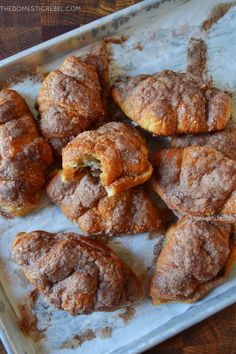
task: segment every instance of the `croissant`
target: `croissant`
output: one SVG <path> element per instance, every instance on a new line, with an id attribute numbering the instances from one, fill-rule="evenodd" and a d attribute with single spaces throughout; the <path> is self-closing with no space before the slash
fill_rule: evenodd
<path id="1" fill-rule="evenodd" d="M 117 81 L 112 88 L 112 96 L 114 100 L 125 114 L 135 122 L 148 131 L 156 135 L 164 136 L 215 131 L 223 129 L 230 117 L 231 112 L 232 100 L 229 94 L 211 86 L 204 82 L 187 73 L 178 73 L 167 70 L 151 75 L 140 75 L 135 77 Z"/>
<path id="2" fill-rule="evenodd" d="M 101 89 L 97 72 L 95 66 L 90 64 L 85 63 L 82 59 L 73 56 L 67 58 L 59 69 L 51 72 L 44 80 L 37 99 L 40 118 L 40 128 L 43 136 L 48 140 L 52 147 L 54 152 L 57 156 L 61 155 L 62 148 L 71 140 L 80 133 L 86 130 L 97 120 L 102 116 L 104 112 L 101 97 Z"/>
<path id="3" fill-rule="evenodd" d="M 126 234 L 133 234 L 146 232 L 157 231 L 161 225 L 161 215 L 159 210 L 154 204 L 144 186 L 139 186 L 119 193 L 112 197 L 107 197 L 106 192 L 97 179 L 88 172 L 84 173 L 78 181 L 72 181 L 67 183 L 63 183 L 62 170 L 47 184 L 46 192 L 49 198 L 60 207 L 65 216 L 71 221 L 78 225 L 81 230 L 87 234 L 100 234 L 112 236 Z"/>
<path id="4" fill-rule="evenodd" d="M 220 220 L 227 220 L 231 222 L 236 222 L 236 162 L 225 157 L 224 155 L 213 148 L 195 146 L 184 148 L 164 150 L 153 154 L 152 158 L 153 162 L 154 172 L 151 183 L 154 189 L 161 197 L 165 201 L 169 208 L 173 209 L 182 214 L 199 217 L 210 217 Z"/>
<path id="5" fill-rule="evenodd" d="M 152 167 L 148 160 L 148 151 L 144 140 L 135 128 L 125 124 L 117 122 L 111 122 L 104 125 L 97 130 L 84 132 L 80 134 L 63 149 L 62 157 L 63 175 L 66 182 L 75 179 L 85 168 L 89 168 L 92 172 L 99 176 L 101 183 L 106 190 L 108 196 L 112 196 L 122 191 L 143 183 L 148 180 L 152 173 Z"/>
<path id="6" fill-rule="evenodd" d="M 44 175 L 46 169 L 52 162 L 52 155 L 50 147 L 46 141 L 39 136 L 37 128 L 31 113 L 24 99 L 16 92 L 12 90 L 5 89 L 0 92 L 0 187 L 0 214 L 6 217 L 22 216 L 28 213 L 39 205 L 40 199 L 40 190 L 43 185 L 45 180 Z"/>
<path id="7" fill-rule="evenodd" d="M 92 240 L 74 233 L 59 233 L 55 234 L 42 231 L 35 231 L 28 233 L 21 232 L 17 235 L 13 244 L 13 249 L 12 253 L 14 261 L 22 267 L 26 277 L 38 290 L 44 294 L 50 303 L 59 309 L 69 311 L 72 315 L 83 314 L 87 314 L 97 311 L 112 311 L 141 299 L 142 295 L 142 286 L 131 269 L 121 261 L 111 249 Z"/>
<path id="8" fill-rule="evenodd" d="M 95 44 L 85 56 L 83 59 L 85 63 L 95 65 L 98 76 L 101 89 L 101 96 L 103 105 L 105 112 L 107 109 L 107 105 L 109 104 L 108 99 L 110 95 L 109 71 L 109 55 L 107 45 L 107 44 L 104 40 L 100 42 Z M 103 121 L 105 117 L 102 117 Z"/>
<path id="9" fill-rule="evenodd" d="M 223 153 L 228 158 L 236 161 L 236 125 L 233 121 L 229 120 L 224 130 L 217 132 L 197 134 L 198 135 L 186 135 L 173 137 L 171 140 L 171 147 L 176 148 L 180 147 L 184 148 L 188 146 L 206 146 L 214 148 L 219 151 Z"/>
<path id="10" fill-rule="evenodd" d="M 183 218 L 175 225 L 168 230 L 165 244 L 157 260 L 156 269 L 155 273 L 151 282 L 150 291 L 150 295 L 155 306 L 163 302 L 181 300 L 181 301 L 192 302 L 196 301 L 214 287 L 223 282 L 228 275 L 236 259 L 236 246 L 230 238 L 231 227 L 230 224 L 218 222 L 208 222 L 204 220 L 194 220 L 190 218 Z"/>

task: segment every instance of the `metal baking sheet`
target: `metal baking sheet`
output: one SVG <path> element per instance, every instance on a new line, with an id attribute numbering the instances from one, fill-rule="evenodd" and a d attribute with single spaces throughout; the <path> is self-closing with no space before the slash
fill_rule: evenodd
<path id="1" fill-rule="evenodd" d="M 44 195 L 40 208 L 26 217 L 9 220 L 0 219 L 0 283 L 0 336 L 9 353 L 26 354 L 39 353 L 61 354 L 106 353 L 138 353 L 168 338 L 202 320 L 236 301 L 236 268 L 234 268 L 229 279 L 208 294 L 205 298 L 192 305 L 175 303 L 154 307 L 148 297 L 140 303 L 130 308 L 128 313 L 123 309 L 110 313 L 95 313 L 91 315 L 73 317 L 65 312 L 53 309 L 40 295 L 34 306 L 34 314 L 38 321 L 37 325 L 43 336 L 36 342 L 22 334 L 17 323 L 22 313 L 19 306 L 27 299 L 32 287 L 25 279 L 21 270 L 11 259 L 11 245 L 16 232 L 43 229 L 53 232 L 60 231 L 79 231 L 77 227 L 70 223 L 56 206 L 51 204 Z M 164 69 L 171 69 L 179 71 L 186 69 L 186 48 L 190 37 L 203 38 L 208 47 L 208 74 L 217 86 L 232 91 L 234 100 L 233 115 L 235 119 L 236 67 L 235 61 L 236 53 L 236 7 L 232 6 L 207 32 L 201 32 L 200 27 L 217 4 L 229 3 L 215 0 L 201 1 L 189 0 L 155 1 L 151 0 L 141 3 L 101 19 L 17 54 L 0 62 L 0 80 L 4 80 L 21 71 L 37 65 L 39 71 L 47 72 L 58 67 L 65 57 L 71 53 L 79 55 L 89 51 L 89 46 L 107 36 L 128 36 L 127 40 L 119 44 L 109 43 L 111 61 L 110 76 L 111 82 L 118 77 L 126 74 L 133 75 L 141 73 L 150 73 Z M 149 239 L 147 234 L 113 238 L 109 244 L 138 275 L 143 276 L 152 269 L 154 263 L 153 249 L 159 239 Z M 35 101 L 41 82 L 31 72 L 29 76 L 16 75 L 11 86 L 24 96 L 35 114 Z"/>

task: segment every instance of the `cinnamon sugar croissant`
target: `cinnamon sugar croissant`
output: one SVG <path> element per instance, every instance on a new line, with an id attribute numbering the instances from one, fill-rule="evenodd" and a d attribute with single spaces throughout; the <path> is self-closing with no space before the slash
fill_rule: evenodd
<path id="1" fill-rule="evenodd" d="M 179 300 L 189 302 L 196 301 L 214 287 L 223 282 L 228 275 L 232 267 L 236 260 L 236 245 L 230 237 L 231 225 L 226 223 L 216 222 L 208 222 L 204 220 L 195 220 L 188 218 L 183 218 L 175 225 L 168 230 L 165 244 L 157 260 L 156 271 L 151 282 L 150 293 L 153 303 L 157 305 L 163 302 Z"/>
<path id="2" fill-rule="evenodd" d="M 221 153 L 213 148 L 194 146 L 184 148 L 164 150 L 153 154 L 152 158 L 153 162 L 154 172 L 151 182 L 154 189 L 161 197 L 165 201 L 169 208 L 173 209 L 182 214 L 198 217 L 207 217 L 212 219 L 225 220 L 232 222 L 236 222 L 236 161 L 227 158 Z"/>
<path id="3" fill-rule="evenodd" d="M 71 221 L 78 225 L 82 231 L 88 234 L 104 234 L 112 236 L 126 234 L 132 234 L 155 231 L 159 230 L 161 223 L 161 217 L 159 209 L 154 204 L 144 186 L 139 186 L 119 193 L 112 197 L 107 197 L 105 189 L 101 185 L 96 177 L 94 177 L 88 172 L 84 173 L 79 180 L 65 183 L 63 181 L 61 170 L 49 183 L 46 189 L 47 194 L 51 200 L 59 206 L 66 217 Z"/>
<path id="4" fill-rule="evenodd" d="M 106 190 L 108 196 L 112 196 L 125 190 L 145 182 L 151 175 L 152 171 L 152 167 L 148 160 L 148 151 L 144 140 L 136 129 L 128 125 L 117 122 L 112 122 L 106 124 L 94 131 L 87 131 L 80 134 L 63 149 L 62 160 L 63 170 L 63 174 L 65 181 L 75 180 L 80 173 L 86 168 L 90 168 L 92 172 L 99 176 L 101 183 Z"/>
<path id="5" fill-rule="evenodd" d="M 44 183 L 44 175 L 46 168 L 52 163 L 52 156 L 50 147 L 46 141 L 39 136 L 37 128 L 31 113 L 24 99 L 16 92 L 12 90 L 5 89 L 0 92 L 0 187 L 0 214 L 6 217 L 22 216 L 28 213 L 39 205 L 40 197 L 40 190 Z"/>
<path id="6" fill-rule="evenodd" d="M 206 133 L 191 135 L 176 136 L 171 139 L 171 147 L 176 148 L 182 147 L 183 148 L 189 146 L 205 146 L 212 147 L 221 152 L 227 157 L 231 159 L 236 161 L 236 124 L 230 120 L 227 124 L 224 130 L 218 132 Z"/>
<path id="7" fill-rule="evenodd" d="M 131 269 L 121 261 L 118 257 L 111 249 L 92 240 L 74 233 L 59 233 L 55 234 L 42 231 L 34 231 L 30 233 L 19 233 L 16 237 L 13 246 L 13 258 L 16 263 L 22 266 L 26 277 L 38 290 L 44 294 L 50 303 L 59 309 L 69 311 L 72 315 L 83 314 L 87 314 L 97 311 L 112 311 L 139 300 L 142 296 L 142 286 Z"/>
<path id="8" fill-rule="evenodd" d="M 205 82 L 187 73 L 179 73 L 167 70 L 151 75 L 140 75 L 132 78 L 128 78 L 116 82 L 112 89 L 112 97 L 124 113 L 143 128 L 156 135 L 164 136 L 215 131 L 223 129 L 230 117 L 231 112 L 232 100 L 229 94 L 211 86 Z"/>
<path id="9" fill-rule="evenodd" d="M 73 56 L 67 58 L 59 69 L 51 72 L 44 80 L 38 96 L 38 107 L 40 115 L 40 126 L 42 134 L 50 143 L 56 155 L 61 155 L 62 148 L 72 139 L 80 133 L 86 130 L 97 120 L 102 116 L 104 112 L 101 97 L 101 89 L 96 68 L 94 65 L 85 63 L 82 59 Z"/>

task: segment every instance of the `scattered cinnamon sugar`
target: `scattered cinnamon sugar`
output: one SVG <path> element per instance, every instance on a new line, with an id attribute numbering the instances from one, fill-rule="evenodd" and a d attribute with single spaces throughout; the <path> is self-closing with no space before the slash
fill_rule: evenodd
<path id="1" fill-rule="evenodd" d="M 104 38 L 104 42 L 106 43 L 121 44 L 126 41 L 129 37 L 127 35 L 123 35 L 120 37 L 112 37 L 112 36 Z"/>
<path id="2" fill-rule="evenodd" d="M 107 326 L 106 326 L 102 328 L 100 333 L 100 337 L 103 339 L 108 338 L 110 338 L 112 333 L 112 328 Z"/>
<path id="3" fill-rule="evenodd" d="M 206 56 L 207 50 L 206 45 L 204 41 L 200 39 L 191 38 L 190 42 L 189 42 L 187 58 L 188 62 L 188 67 L 187 69 L 188 73 L 199 79 L 204 79 L 206 68 Z"/>
<path id="4" fill-rule="evenodd" d="M 29 74 L 30 73 L 25 70 L 21 70 L 23 71 L 19 71 L 15 73 L 8 77 L 8 80 L 7 78 L 6 83 L 6 84 L 8 88 L 11 84 L 18 83 L 23 83 L 25 78 L 25 77 L 29 75 Z"/>
<path id="5" fill-rule="evenodd" d="M 119 314 L 119 317 L 122 318 L 124 323 L 126 324 L 132 320 L 135 314 L 136 313 L 135 308 L 131 307 L 133 306 L 127 306 L 129 307 L 125 307 L 123 312 Z"/>
<path id="6" fill-rule="evenodd" d="M 140 42 L 136 42 L 138 43 L 132 48 L 135 50 L 137 50 L 142 51 L 143 49 L 143 47 Z"/>
<path id="7" fill-rule="evenodd" d="M 30 337 L 33 341 L 37 342 L 38 341 L 44 337 L 44 331 L 38 329 L 37 326 L 38 321 L 37 316 L 33 313 L 33 309 L 36 302 L 38 298 L 39 294 L 37 289 L 35 289 L 24 298 L 22 302 L 19 306 L 20 317 L 19 322 L 19 326 L 21 330 L 26 336 Z"/>
<path id="8" fill-rule="evenodd" d="M 36 65 L 36 66 L 29 67 L 27 70 L 21 70 L 9 76 L 6 80 L 7 81 L 1 81 L 0 84 L 0 89 L 6 88 L 14 84 L 19 83 L 23 83 L 26 78 L 28 78 L 33 82 L 42 82 L 47 74 L 43 73 L 40 67 Z"/>
<path id="9" fill-rule="evenodd" d="M 62 344 L 60 347 L 60 349 L 71 349 L 76 348 L 82 345 L 84 342 L 89 341 L 97 337 L 94 331 L 90 329 L 87 329 L 84 333 L 78 334 L 74 336 L 70 339 L 62 343 Z"/>
<path id="10" fill-rule="evenodd" d="M 231 8 L 232 7 L 236 5 L 236 1 L 233 1 L 229 3 L 224 3 L 214 6 L 209 15 L 207 19 L 201 24 L 200 28 L 203 32 L 208 30 L 224 16 Z"/>
<path id="11" fill-rule="evenodd" d="M 36 65 L 35 68 L 34 66 L 30 73 L 30 80 L 34 81 L 32 82 L 38 82 L 36 81 L 43 82 L 44 79 L 47 74 L 48 73 L 43 73 L 41 68 L 40 67 Z"/>
<path id="12" fill-rule="evenodd" d="M 185 23 L 181 25 L 180 26 L 175 28 L 171 30 L 171 34 L 174 38 L 177 37 L 181 36 L 185 36 L 189 34 L 191 30 L 191 25 L 190 27 L 189 23 Z"/>

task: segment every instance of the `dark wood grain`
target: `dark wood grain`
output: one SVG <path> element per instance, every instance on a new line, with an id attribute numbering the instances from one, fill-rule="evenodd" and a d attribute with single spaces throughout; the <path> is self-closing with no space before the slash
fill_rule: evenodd
<path id="1" fill-rule="evenodd" d="M 78 27 L 82 25 L 131 5 L 139 1 L 122 0 L 114 1 L 106 0 L 100 1 L 88 0 L 76 1 L 68 0 L 40 1 L 26 0 L 22 1 L 16 0 L 0 0 L 0 6 L 16 6 L 20 3 L 22 6 L 33 5 L 56 5 L 65 6 L 76 5 L 81 7 L 80 11 L 56 12 L 12 12 L 0 11 L 0 59 L 6 57 L 51 38 Z M 236 354 L 236 305 L 233 305 L 208 319 L 159 345 L 147 351 L 146 354 L 158 353 L 159 354 Z M 0 354 L 6 353 L 2 345 L 0 343 Z"/>
<path id="2" fill-rule="evenodd" d="M 84 0 L 80 1 L 70 0 L 43 1 L 41 0 L 25 0 L 21 1 L 17 0 L 0 0 L 0 6 L 46 6 L 60 6 L 64 11 L 33 11 L 29 12 L 25 11 L 7 11 L 0 8 L 0 60 L 22 50 L 37 44 L 90 22 L 99 18 L 107 15 L 138 2 L 137 0 L 120 0 L 116 1 L 106 0 L 99 1 L 93 0 Z M 77 5 L 81 9 L 76 11 L 71 10 L 65 11 L 66 7 L 74 7 Z"/>

